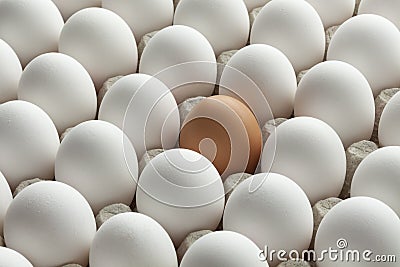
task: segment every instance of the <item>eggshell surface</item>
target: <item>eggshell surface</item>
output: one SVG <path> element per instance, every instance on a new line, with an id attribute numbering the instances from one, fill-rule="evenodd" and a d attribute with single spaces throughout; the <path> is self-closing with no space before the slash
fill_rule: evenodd
<path id="1" fill-rule="evenodd" d="M 135 35 L 135 38 L 138 43 L 141 40 L 142 36 L 153 31 L 160 30 L 168 26 L 172 25 L 174 12 L 173 0 L 138 0 L 134 1 L 128 0 L 102 0 L 102 7 L 110 10 L 121 16 L 129 25 L 132 31 Z"/>
<path id="2" fill-rule="evenodd" d="M 7 212 L 4 224 L 4 235 L 5 241 L 8 247 L 17 251 L 23 255 L 35 266 L 60 266 L 72 262 L 80 264 L 85 267 L 88 263 L 89 249 L 96 231 L 96 225 L 94 217 L 89 205 L 82 195 L 78 191 L 67 185 L 59 182 L 51 181 L 44 181 L 29 186 L 19 193 L 12 202 Z"/>
<path id="3" fill-rule="evenodd" d="M 95 267 L 122 266 L 120 267 L 141 266 L 164 267 L 178 267 L 177 258 L 173 244 L 167 233 L 158 222 L 147 216 L 142 214 L 129 212 L 114 216 L 108 220 L 101 226 L 94 239 L 90 252 L 90 266 Z"/>
<path id="4" fill-rule="evenodd" d="M 44 53 L 57 51 L 59 36 L 64 24 L 61 14 L 55 5 L 51 0 L 2 0 L 0 3 L 0 38 L 7 42 L 14 50 L 18 56 L 22 65 L 24 66 L 37 56 Z"/>
<path id="5" fill-rule="evenodd" d="M 295 106 L 295 116 L 310 116 L 321 120 L 327 123 L 334 129 L 341 139 L 345 147 L 349 147 L 350 145 L 359 141 L 370 139 L 373 131 L 375 116 L 375 107 L 374 98 L 368 82 L 361 72 L 349 64 L 338 61 L 328 61 L 316 65 L 307 72 L 300 82 L 296 93 Z"/>
<path id="6" fill-rule="evenodd" d="M 41 109 L 35 105 L 28 102 L 18 100 L 14 100 L 0 105 L 0 170 L 6 178 L 11 190 L 14 190 L 20 182 L 37 177 L 44 179 L 54 179 L 54 166 L 56 154 L 60 143 L 57 131 L 55 126 L 48 115 Z"/>
<path id="7" fill-rule="evenodd" d="M 198 240 L 190 247 L 184 256 L 181 263 L 180 267 L 200 267 L 204 266 L 213 267 L 227 266 L 234 267 L 240 267 L 244 266 L 251 267 L 263 267 L 268 266 L 256 257 L 259 253 L 259 249 L 253 242 L 243 235 L 234 232 L 226 231 L 219 231 L 217 232 L 209 233 Z"/>
<path id="8" fill-rule="evenodd" d="M 150 216 L 162 225 L 168 233 L 176 246 L 178 246 L 188 234 L 195 231 L 207 229 L 212 230 L 216 229 L 222 216 L 225 202 L 223 184 L 218 172 L 209 160 L 197 152 L 185 149 L 170 149 L 152 159 L 144 169 L 140 176 L 136 198 L 137 210 L 141 213 Z"/>
<path id="9" fill-rule="evenodd" d="M 318 13 L 323 23 L 325 29 L 330 28 L 328 27 L 339 25 L 348 19 L 353 16 L 356 0 L 339 0 L 335 1 L 317 0 L 305 0 L 313 6 Z"/>
<path id="10" fill-rule="evenodd" d="M 351 196 L 366 196 L 375 198 L 380 200 L 389 206 L 400 216 L 400 197 L 398 193 L 400 189 L 400 148 L 396 146 L 391 146 L 378 149 L 367 156 L 359 165 L 354 174 L 351 186 Z"/>
<path id="11" fill-rule="evenodd" d="M 65 21 L 72 15 L 78 11 L 85 8 L 94 7 L 100 7 L 102 2 L 101 0 L 67 0 L 69 1 L 61 0 L 52 0 L 58 8 L 62 15 Z"/>
<path id="12" fill-rule="evenodd" d="M 122 203 L 128 205 L 132 202 L 136 189 L 136 185 L 138 174 L 138 162 L 134 148 L 128 139 L 119 128 L 110 123 L 102 121 L 87 121 L 76 126 L 66 135 L 61 144 L 56 158 L 55 167 L 55 174 L 56 180 L 67 184 L 75 188 L 87 199 L 95 214 L 106 206 L 117 203 Z"/>
<path id="13" fill-rule="evenodd" d="M 321 120 L 309 117 L 299 117 L 289 120 L 279 125 L 266 141 L 261 159 L 261 168 L 262 172 L 272 172 L 284 175 L 297 183 L 304 191 L 312 204 L 322 199 L 338 196 L 343 186 L 346 170 L 346 160 L 344 148 L 339 137 L 333 129 L 327 124 Z"/>
<path id="14" fill-rule="evenodd" d="M 250 40 L 250 44 L 268 44 L 282 51 L 289 59 L 297 73 L 301 71 L 309 68 L 323 60 L 325 51 L 325 34 L 322 22 L 318 14 L 312 6 L 305 1 L 279 0 L 275 0 L 267 3 L 261 10 L 255 20 L 251 31 Z"/>
<path id="15" fill-rule="evenodd" d="M 399 122 L 400 108 L 400 94 L 395 94 L 388 102 L 383 111 L 379 122 L 378 133 L 379 142 L 381 146 L 400 146 L 400 126 Z"/>
<path id="16" fill-rule="evenodd" d="M 296 76 L 293 68 L 290 62 L 282 52 L 272 46 L 261 44 L 255 44 L 243 48 L 233 55 L 223 70 L 219 86 L 219 94 L 235 97 L 244 102 L 250 107 L 262 126 L 269 120 L 276 118 L 286 118 L 292 115 L 294 103 L 294 99 L 297 88 Z"/>
<path id="17" fill-rule="evenodd" d="M 159 148 L 169 149 L 175 147 L 179 135 L 180 125 L 180 119 L 177 104 L 173 96 L 168 87 L 156 78 L 145 74 L 133 74 L 124 77 L 117 81 L 106 94 L 99 109 L 99 119 L 112 123 L 120 128 L 129 138 L 134 146 L 139 159 L 147 150 Z"/>
<path id="18" fill-rule="evenodd" d="M 173 25 L 165 28 L 154 35 L 145 48 L 140 61 L 139 72 L 154 76 L 160 80 L 168 86 L 172 92 L 178 104 L 191 97 L 202 96 L 209 96 L 213 93 L 216 81 L 217 69 L 216 59 L 211 46 L 207 40 L 201 33 L 194 29 L 186 26 L 178 25 Z"/>
<path id="19" fill-rule="evenodd" d="M 256 243 L 258 247 L 263 248 L 267 245 L 270 250 L 283 250 L 287 251 L 296 250 L 300 252 L 308 248 L 311 240 L 313 229 L 313 218 L 311 205 L 304 191 L 294 182 L 288 178 L 282 175 L 273 173 L 260 173 L 249 178 L 242 182 L 235 188 L 227 202 L 223 219 L 223 229 L 233 231 L 243 234 Z M 267 259 L 273 261 L 269 262 L 271 266 L 275 266 L 279 263 L 278 259 Z"/>
<path id="20" fill-rule="evenodd" d="M 11 249 L 3 247 L 0 247 L 0 266 L 15 267 L 33 267 L 31 263 L 23 256 L 19 253 Z"/>
<path id="21" fill-rule="evenodd" d="M 190 149 L 199 152 L 212 162 L 224 179 L 232 174 L 241 172 L 254 173 L 260 156 L 262 147 L 261 132 L 256 119 L 252 112 L 243 103 L 236 99 L 228 96 L 218 95 L 203 100 L 194 107 L 185 119 L 181 130 L 179 142 L 180 147 Z"/>
<path id="22" fill-rule="evenodd" d="M 208 40 L 212 46 L 216 55 L 219 56 L 222 52 L 235 49 L 239 49 L 245 46 L 249 37 L 250 23 L 248 13 L 246 6 L 242 0 L 181 0 L 176 8 L 174 18 L 174 25 L 186 25 L 194 28 L 203 34 Z"/>
<path id="23" fill-rule="evenodd" d="M 9 206 L 13 198 L 12 195 L 11 191 L 6 179 L 5 178 L 1 172 L 0 173 L 0 235 L 3 236 L 3 224 L 6 213 Z"/>
<path id="24" fill-rule="evenodd" d="M 127 23 L 121 17 L 106 9 L 93 7 L 81 10 L 74 14 L 65 24 L 61 32 L 59 44 L 59 52 L 66 54 L 76 59 L 84 66 L 91 76 L 98 90 L 107 79 L 119 75 L 124 75 L 136 72 L 138 57 L 136 42 L 133 34 Z"/>
<path id="25" fill-rule="evenodd" d="M 400 255 L 400 240 L 397 238 L 400 233 L 400 221 L 396 213 L 381 201 L 367 197 L 353 197 L 343 201 L 332 208 L 322 220 L 316 235 L 315 248 L 317 255 L 321 255 L 322 251 L 330 249 L 338 251 L 337 256 L 344 255 L 344 259 L 353 251 L 358 251 L 361 260 L 336 260 L 325 255 L 324 260 L 318 262 L 318 267 L 327 267 L 332 266 L 339 267 L 350 266 L 354 267 L 383 265 L 388 266 L 398 266 L 397 262 L 376 262 L 375 257 L 381 255 L 394 255 L 398 258 Z"/>
<path id="26" fill-rule="evenodd" d="M 55 124 L 60 135 L 68 128 L 75 126 L 84 121 L 94 119 L 96 115 L 97 103 L 96 90 L 89 74 L 80 63 L 71 57 L 60 53 L 47 53 L 35 58 L 27 65 L 22 74 L 18 89 L 18 98 L 35 104 L 42 108 L 48 114 Z"/>
<path id="27" fill-rule="evenodd" d="M 395 0 L 384 0 L 380 1 L 372 0 L 362 0 L 358 9 L 358 14 L 374 14 L 379 15 L 386 18 L 396 25 L 400 30 L 400 19 L 398 15 L 398 10 L 400 10 L 400 2 Z"/>
<path id="28" fill-rule="evenodd" d="M 4 41 L 0 39 L 0 82 L 1 80 L 0 89 L 0 104 L 9 101 L 17 99 L 17 93 L 18 85 L 22 72 L 22 68 L 18 57 L 12 48 Z"/>
<path id="29" fill-rule="evenodd" d="M 366 14 L 362 14 L 354 17 L 348 20 L 339 27 L 333 36 L 328 49 L 327 56 L 327 60 L 337 60 L 346 62 L 357 68 L 367 79 L 371 87 L 375 98 L 379 94 L 381 90 L 400 86 L 400 78 L 398 74 L 400 70 L 400 33 L 396 26 L 388 20 L 378 15 Z"/>

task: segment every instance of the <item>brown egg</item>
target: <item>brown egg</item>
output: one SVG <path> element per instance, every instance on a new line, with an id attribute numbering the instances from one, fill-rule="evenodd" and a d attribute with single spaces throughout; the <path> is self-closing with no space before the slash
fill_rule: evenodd
<path id="1" fill-rule="evenodd" d="M 262 148 L 262 143 L 261 132 L 256 118 L 247 106 L 238 100 L 229 96 L 217 95 L 206 98 L 194 107 L 185 120 L 181 129 L 179 142 L 181 148 L 187 148 L 199 152 L 213 162 L 223 179 L 231 174 L 240 172 L 253 173 L 255 172 Z"/>

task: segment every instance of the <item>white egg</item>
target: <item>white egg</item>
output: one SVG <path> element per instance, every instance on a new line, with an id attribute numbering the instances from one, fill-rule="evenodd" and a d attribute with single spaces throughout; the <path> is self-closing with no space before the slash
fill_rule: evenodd
<path id="1" fill-rule="evenodd" d="M 222 52 L 235 49 L 239 49 L 245 46 L 248 40 L 250 25 L 248 12 L 243 0 L 181 0 L 176 8 L 174 18 L 174 25 L 186 25 L 194 28 L 203 34 L 208 40 L 212 46 L 216 55 L 220 55 Z"/>
<path id="2" fill-rule="evenodd" d="M 136 72 L 138 57 L 136 42 L 133 34 L 127 23 L 119 16 L 113 12 L 102 8 L 93 7 L 81 10 L 70 17 L 65 24 L 61 32 L 59 44 L 59 52 L 69 55 L 76 59 L 84 66 L 91 76 L 98 90 L 107 79 L 119 75 L 124 75 Z"/>
<path id="3" fill-rule="evenodd" d="M 2 0 L 0 3 L 0 38 L 7 42 L 14 50 L 18 56 L 23 66 L 25 66 L 31 60 L 37 56 L 44 53 L 57 51 L 58 42 L 60 33 L 64 24 L 62 16 L 54 3 L 50 0 Z"/>
<path id="4" fill-rule="evenodd" d="M 140 177 L 136 197 L 136 202 L 138 211 L 151 217 L 160 223 L 170 235 L 175 245 L 178 246 L 189 233 L 200 230 L 215 230 L 221 219 L 225 202 L 223 185 L 219 173 L 209 160 L 197 152 L 185 149 L 173 149 L 160 154 L 151 160 L 149 164 L 145 167 Z"/>
<path id="5" fill-rule="evenodd" d="M 88 264 L 89 252 L 90 246 L 96 232 L 96 225 L 94 216 L 89 205 L 85 199 L 78 191 L 67 185 L 59 182 L 51 181 L 44 181 L 29 186 L 20 192 L 12 202 L 7 212 L 4 224 L 4 236 L 7 247 L 16 250 L 22 254 L 35 266 L 51 267 L 52 266 L 61 266 L 72 262 L 85 266 Z"/>
<path id="6" fill-rule="evenodd" d="M 328 27 L 339 25 L 348 19 L 353 16 L 356 0 L 338 0 L 334 1 L 318 0 L 305 0 L 313 6 L 320 16 L 323 23 L 325 29 L 330 28 Z"/>
<path id="7" fill-rule="evenodd" d="M 290 62 L 282 52 L 272 46 L 261 44 L 254 44 L 241 49 L 230 59 L 223 71 L 220 82 L 219 94 L 235 97 L 246 102 L 256 115 L 260 125 L 264 125 L 269 120 L 275 118 L 286 118 L 292 115 L 295 95 L 297 88 L 297 82 L 294 70 Z"/>
<path id="8" fill-rule="evenodd" d="M 52 0 L 58 8 L 60 11 L 65 21 L 72 15 L 78 11 L 85 8 L 92 7 L 100 7 L 102 2 L 101 0 L 67 0 L 69 1 L 61 0 Z"/>
<path id="9" fill-rule="evenodd" d="M 111 204 L 120 203 L 130 205 L 135 194 L 138 174 L 138 162 L 134 148 L 128 139 L 119 128 L 110 123 L 96 120 L 84 122 L 76 126 L 66 135 L 61 144 L 57 154 L 55 165 L 55 176 L 56 180 L 67 184 L 75 188 L 85 197 L 96 215 L 103 208 Z"/>
<path id="10" fill-rule="evenodd" d="M 178 104 L 191 97 L 202 96 L 210 96 L 214 90 L 217 72 L 216 59 L 210 44 L 204 36 L 196 30 L 186 26 L 177 25 L 165 28 L 153 36 L 145 48 L 140 61 L 139 72 L 155 76 L 167 85 L 170 89 L 175 97 Z"/>
<path id="11" fill-rule="evenodd" d="M 373 131 L 375 116 L 375 106 L 373 94 L 368 82 L 361 72 L 349 64 L 338 61 L 327 61 L 316 65 L 307 72 L 300 82 L 296 93 L 295 104 L 295 116 L 310 116 L 321 120 L 327 123 L 334 129 L 341 139 L 346 148 L 356 142 L 370 139 Z"/>
<path id="12" fill-rule="evenodd" d="M 341 141 L 337 134 L 329 125 L 322 121 L 311 117 L 298 117 L 289 120 L 279 125 L 266 141 L 261 159 L 261 168 L 262 172 L 272 172 L 284 175 L 296 182 L 306 193 L 311 203 L 313 204 L 322 199 L 330 197 L 337 197 L 341 191 L 344 182 L 346 170 L 346 162 L 345 151 Z"/>
<path id="13" fill-rule="evenodd" d="M 380 200 L 391 207 L 398 215 L 400 218 L 400 197 L 399 193 L 400 189 L 400 147 L 396 146 L 391 146 L 378 149 L 367 156 L 360 164 L 357 168 L 354 174 L 351 186 L 351 196 L 369 196 Z"/>
<path id="14" fill-rule="evenodd" d="M 398 74 L 400 71 L 400 33 L 396 26 L 388 20 L 378 15 L 365 14 L 353 17 L 341 25 L 333 36 L 328 49 L 327 56 L 327 60 L 338 60 L 346 62 L 352 65 L 362 72 L 367 79 L 373 91 L 375 97 L 379 94 L 381 90 L 400 86 L 400 77 Z"/>
<path id="15" fill-rule="evenodd" d="M 24 256 L 17 252 L 11 249 L 3 247 L 0 247 L 0 266 L 9 267 L 33 267 L 32 265 Z"/>
<path id="16" fill-rule="evenodd" d="M 156 78 L 145 74 L 133 74 L 124 77 L 117 81 L 106 94 L 101 104 L 99 111 L 99 119 L 112 123 L 119 127 L 129 138 L 134 146 L 139 159 L 147 150 L 159 148 L 169 149 L 175 147 L 179 135 L 180 125 L 179 111 L 175 100 L 168 87 Z"/>
<path id="17" fill-rule="evenodd" d="M 362 0 L 358 9 L 358 14 L 374 14 L 382 16 L 386 18 L 392 22 L 400 29 L 400 19 L 398 15 L 398 11 L 400 10 L 400 2 L 397 0 L 383 0 L 379 1 L 373 0 Z"/>
<path id="18" fill-rule="evenodd" d="M 311 241 L 313 229 L 313 217 L 312 208 L 306 195 L 302 189 L 294 182 L 288 178 L 282 175 L 273 173 L 261 173 L 250 177 L 238 185 L 232 193 L 226 205 L 223 220 L 223 229 L 233 231 L 243 234 L 256 243 L 258 247 L 263 248 L 268 245 L 269 250 L 281 250 L 290 251 L 295 250 L 299 252 L 308 248 Z M 268 259 L 273 267 L 279 263 L 278 259 Z"/>
<path id="19" fill-rule="evenodd" d="M 138 213 L 129 212 L 116 215 L 105 222 L 100 228 L 96 234 L 90 250 L 90 267 L 97 267 L 122 266 L 140 266 L 163 267 L 177 267 L 178 265 L 174 246 L 170 238 L 167 233 L 158 222 L 145 215 Z"/>
<path id="20" fill-rule="evenodd" d="M 244 0 L 245 3 L 248 10 L 248 12 L 250 12 L 255 9 L 255 8 L 264 6 L 267 2 L 272 1 L 270 0 Z"/>
<path id="21" fill-rule="evenodd" d="M 12 195 L 11 191 L 6 179 L 5 178 L 1 172 L 0 173 L 0 236 L 4 235 L 3 234 L 3 226 L 4 218 L 6 214 L 8 208 L 13 198 Z M 0 265 L 1 267 L 1 262 Z"/>
<path id="22" fill-rule="evenodd" d="M 18 185 L 22 181 L 38 177 L 42 179 L 54 179 L 54 164 L 57 151 L 60 143 L 58 134 L 55 126 L 48 115 L 41 109 L 35 105 L 28 102 L 18 100 L 14 100 L 0 105 L 0 170 L 6 178 L 11 189 L 14 190 Z"/>
<path id="23" fill-rule="evenodd" d="M 379 144 L 382 146 L 400 146 L 400 126 L 399 122 L 400 110 L 400 94 L 395 94 L 388 102 L 383 111 L 379 123 L 378 132 Z"/>
<path id="24" fill-rule="evenodd" d="M 216 232 L 210 233 L 202 237 L 190 246 L 183 258 L 180 267 L 218 267 L 222 266 L 237 267 L 267 267 L 269 265 L 259 260 L 258 257 L 260 250 L 251 240 L 241 234 L 229 231 L 218 231 Z"/>
<path id="25" fill-rule="evenodd" d="M 7 43 L 0 39 L 0 82 L 1 80 L 0 87 L 0 104 L 9 101 L 17 99 L 17 93 L 18 85 L 22 72 L 22 68 L 18 57 L 14 51 Z"/>
<path id="26" fill-rule="evenodd" d="M 315 244 L 316 255 L 321 256 L 324 250 L 330 251 L 337 250 L 331 257 L 325 252 L 324 260 L 318 262 L 318 267 L 347 267 L 384 266 L 393 267 L 398 266 L 398 263 L 392 262 L 376 262 L 374 257 L 382 255 L 387 258 L 388 255 L 394 255 L 398 259 L 400 256 L 400 241 L 398 237 L 400 234 L 400 221 L 396 213 L 381 201 L 367 197 L 353 197 L 343 201 L 332 208 L 322 220 L 316 235 Z M 352 260 L 354 255 L 359 255 L 360 261 Z"/>
<path id="27" fill-rule="evenodd" d="M 269 2 L 264 6 L 255 20 L 251 32 L 250 40 L 251 44 L 261 43 L 270 45 L 275 47 L 282 51 L 288 58 L 291 62 L 296 72 L 308 69 L 323 60 L 325 51 L 325 34 L 323 25 L 318 14 L 312 6 L 305 1 L 279 0 L 275 0 Z"/>
<path id="28" fill-rule="evenodd" d="M 60 53 L 49 53 L 38 56 L 27 65 L 22 74 L 18 89 L 18 98 L 35 104 L 42 108 L 48 114 L 55 124 L 59 133 L 62 134 L 66 129 L 74 126 L 84 121 L 90 120 L 95 118 L 97 110 L 97 103 L 96 90 L 89 74 L 80 63 L 71 57 Z"/>
<path id="29" fill-rule="evenodd" d="M 172 25 L 174 12 L 174 5 L 172 0 L 138 0 L 134 1 L 128 0 L 102 0 L 102 7 L 110 10 L 121 16 L 129 25 L 135 36 L 136 41 L 139 42 L 143 35 L 166 27 Z"/>

